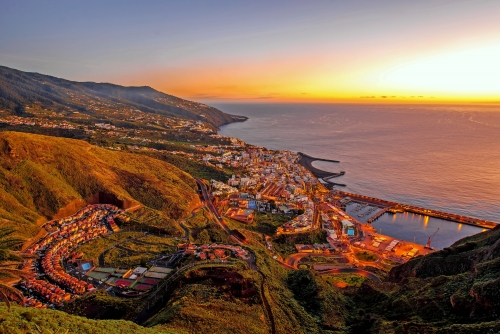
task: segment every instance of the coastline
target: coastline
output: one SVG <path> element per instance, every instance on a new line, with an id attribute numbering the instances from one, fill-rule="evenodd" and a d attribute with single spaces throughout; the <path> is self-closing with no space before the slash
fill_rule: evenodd
<path id="1" fill-rule="evenodd" d="M 378 198 L 373 198 L 358 194 L 351 194 L 332 188 L 335 186 L 346 186 L 345 184 L 337 183 L 330 181 L 330 179 L 345 175 L 344 171 L 336 173 L 325 171 L 315 167 L 312 165 L 314 161 L 323 161 L 335 163 L 339 163 L 340 161 L 331 159 L 317 158 L 302 152 L 297 152 L 299 158 L 297 163 L 305 168 L 312 173 L 317 180 L 331 191 L 353 196 L 359 200 L 363 199 L 364 200 L 369 199 L 369 201 L 373 203 L 377 202 L 386 204 L 387 208 L 393 208 L 395 207 L 402 208 L 406 211 L 426 215 L 433 217 L 451 221 L 460 224 L 465 224 L 486 229 L 492 229 L 499 225 L 500 223 L 489 220 L 483 219 L 436 210 L 397 202 L 389 201 Z M 241 116 L 246 122 L 249 118 L 245 116 Z"/>

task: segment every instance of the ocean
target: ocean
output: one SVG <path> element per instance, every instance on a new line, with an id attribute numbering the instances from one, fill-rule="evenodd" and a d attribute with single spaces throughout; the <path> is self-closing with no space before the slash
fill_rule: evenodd
<path id="1" fill-rule="evenodd" d="M 317 157 L 338 160 L 341 163 L 315 162 L 314 166 L 331 172 L 346 171 L 345 175 L 332 181 L 348 185 L 343 190 L 389 200 L 500 222 L 500 105 L 455 106 L 451 105 L 288 104 L 217 104 L 213 105 L 225 112 L 250 117 L 246 122 L 234 123 L 221 127 L 220 134 L 239 138 L 249 143 L 264 146 L 270 149 L 282 149 L 302 152 Z M 467 229 L 469 235 L 476 231 Z"/>

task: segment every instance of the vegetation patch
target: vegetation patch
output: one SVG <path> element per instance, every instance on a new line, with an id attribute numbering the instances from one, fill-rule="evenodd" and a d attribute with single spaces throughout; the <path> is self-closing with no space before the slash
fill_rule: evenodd
<path id="1" fill-rule="evenodd" d="M 292 234 L 284 234 L 274 238 L 272 242 L 274 249 L 278 252 L 284 257 L 297 252 L 294 244 L 314 244 L 316 243 L 321 244 L 326 243 L 326 231 L 320 230 L 319 229 L 311 232 L 306 233 Z"/>
<path id="2" fill-rule="evenodd" d="M 372 253 L 366 251 L 363 251 L 355 253 L 355 256 L 358 260 L 366 262 L 376 262 L 378 259 L 378 257 Z"/>
<path id="3" fill-rule="evenodd" d="M 213 166 L 210 166 L 186 156 L 167 153 L 151 152 L 141 152 L 141 153 L 169 163 L 197 178 L 208 180 L 214 179 L 218 181 L 225 182 L 228 180 L 231 175 L 231 171 L 219 169 Z M 180 149 L 177 146 L 170 150 L 181 150 L 186 152 L 186 146 Z"/>
<path id="4" fill-rule="evenodd" d="M 120 242 L 126 241 L 126 240 L 142 236 L 145 234 L 138 232 L 119 232 L 121 233 L 110 234 L 106 236 L 99 238 L 93 240 L 89 242 L 78 248 L 78 252 L 83 252 L 84 258 L 97 260 L 100 254 L 107 249 Z"/>
<path id="5" fill-rule="evenodd" d="M 164 333 L 169 334 L 180 333 L 178 332 L 165 329 L 155 328 L 146 328 L 129 321 L 119 320 L 92 320 L 84 317 L 72 315 L 61 311 L 49 310 L 46 309 L 26 308 L 13 305 L 9 313 L 5 304 L 0 303 L 0 333 L 24 334 L 29 333 L 63 333 L 67 331 L 70 333 L 91 333 L 98 334 L 121 333 L 154 334 Z"/>
<path id="6" fill-rule="evenodd" d="M 278 227 L 282 225 L 286 222 L 294 218 L 294 215 L 284 215 L 278 214 L 264 213 L 256 212 L 255 219 L 253 224 L 249 226 L 249 229 L 254 231 L 260 233 L 268 235 L 274 235 Z"/>
<path id="7" fill-rule="evenodd" d="M 327 282 L 336 287 L 340 288 L 344 288 L 350 286 L 358 287 L 367 279 L 366 277 L 354 274 L 346 273 L 339 273 L 341 274 L 329 275 L 322 275 L 321 277 Z"/>
<path id="8" fill-rule="evenodd" d="M 237 270 L 221 267 L 213 267 L 211 268 L 203 268 L 190 271 L 180 283 L 180 287 L 174 290 L 173 294 L 164 308 L 149 320 L 145 325 L 173 329 L 184 329 L 191 333 L 268 333 L 265 315 L 260 300 L 255 280 L 255 272 L 247 270 Z"/>

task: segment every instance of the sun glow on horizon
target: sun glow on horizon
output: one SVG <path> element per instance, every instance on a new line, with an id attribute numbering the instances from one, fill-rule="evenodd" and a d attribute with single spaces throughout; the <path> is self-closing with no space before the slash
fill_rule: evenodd
<path id="1" fill-rule="evenodd" d="M 471 98 L 478 97 L 488 98 L 499 97 L 500 89 L 500 44 L 495 44 L 472 49 L 464 49 L 437 55 L 404 64 L 389 70 L 382 78 L 384 84 L 393 87 L 403 87 L 404 90 L 426 92 L 447 96 L 455 96 L 459 95 Z"/>
<path id="2" fill-rule="evenodd" d="M 328 59 L 329 55 L 315 55 L 312 59 L 300 54 L 281 61 L 279 57 L 257 60 L 250 64 L 235 61 L 224 63 L 199 64 L 190 63 L 180 68 L 151 69 L 132 75 L 118 77 L 116 81 L 131 85 L 149 85 L 161 91 L 182 97 L 207 102 L 213 101 L 276 102 L 292 102 L 323 103 L 336 102 L 361 103 L 454 103 L 500 102 L 500 43 L 492 42 L 488 44 L 451 49 L 430 53 L 394 55 L 393 59 L 374 59 L 373 64 L 355 60 L 345 66 L 339 66 L 337 62 Z M 177 77 L 174 83 L 168 78 Z"/>

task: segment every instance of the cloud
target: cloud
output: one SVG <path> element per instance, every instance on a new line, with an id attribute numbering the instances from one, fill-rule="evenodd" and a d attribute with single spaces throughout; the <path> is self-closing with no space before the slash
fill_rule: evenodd
<path id="1" fill-rule="evenodd" d="M 218 89 L 229 90 L 241 87 L 238 85 L 222 85 L 220 86 L 215 87 Z"/>
<path id="2" fill-rule="evenodd" d="M 392 96 L 386 95 L 382 95 L 378 97 L 376 96 L 361 96 L 358 98 L 367 99 L 373 99 L 380 98 L 382 99 L 397 98 L 403 99 L 408 98 L 424 98 L 426 97 L 422 95 L 420 96 L 414 96 L 416 95 L 410 96 L 400 96 L 390 95 Z M 432 98 L 436 98 L 434 97 L 429 97 Z"/>

